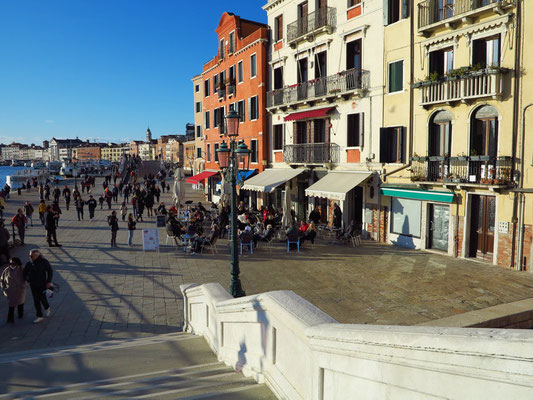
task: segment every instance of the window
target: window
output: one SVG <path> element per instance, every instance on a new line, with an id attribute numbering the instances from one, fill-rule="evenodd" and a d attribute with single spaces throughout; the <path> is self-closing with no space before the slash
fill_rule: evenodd
<path id="1" fill-rule="evenodd" d="M 451 124 L 454 117 L 447 111 L 438 111 L 432 118 L 430 123 L 428 143 L 428 156 L 450 156 L 451 152 Z"/>
<path id="2" fill-rule="evenodd" d="M 202 150 L 199 146 L 197 149 L 196 147 L 196 157 L 198 158 L 202 158 Z"/>
<path id="3" fill-rule="evenodd" d="M 245 122 L 245 102 L 244 100 L 240 100 L 238 103 L 238 106 L 237 111 L 241 118 L 241 122 Z"/>
<path id="4" fill-rule="evenodd" d="M 224 38 L 220 40 L 220 48 L 219 52 L 220 54 L 220 58 L 223 59 L 225 58 L 225 42 Z"/>
<path id="5" fill-rule="evenodd" d="M 430 74 L 434 73 L 438 73 L 439 76 L 445 75 L 453 69 L 454 53 L 453 48 L 448 48 L 434 51 L 429 53 L 429 70 Z"/>
<path id="6" fill-rule="evenodd" d="M 251 78 L 252 78 L 256 77 L 257 73 L 256 56 L 256 54 L 253 54 L 250 59 L 251 65 L 251 73 L 250 71 Z"/>
<path id="7" fill-rule="evenodd" d="M 238 82 L 241 83 L 243 82 L 243 62 L 241 61 L 239 61 L 238 66 Z"/>
<path id="8" fill-rule="evenodd" d="M 195 86 L 195 91 L 197 94 L 200 90 L 200 86 L 201 85 L 197 84 Z"/>
<path id="9" fill-rule="evenodd" d="M 217 151 L 219 147 L 219 145 L 220 144 L 216 143 L 214 145 L 214 161 L 217 162 L 218 162 L 218 153 Z"/>
<path id="10" fill-rule="evenodd" d="M 204 95 L 205 97 L 209 97 L 210 93 L 210 80 L 208 79 L 204 81 Z"/>
<path id="11" fill-rule="evenodd" d="M 224 131 L 224 126 L 225 128 L 224 121 L 225 111 L 224 107 L 220 107 L 215 109 L 213 115 L 213 126 L 215 127 L 219 127 L 220 131 L 218 132 L 223 133 Z"/>
<path id="12" fill-rule="evenodd" d="M 258 105 L 258 96 L 254 96 L 249 99 L 249 118 L 250 120 L 254 120 L 258 119 L 258 110 L 259 112 Z"/>
<path id="13" fill-rule="evenodd" d="M 196 102 L 195 109 L 196 107 L 196 113 L 202 112 L 201 111 L 201 102 Z"/>
<path id="14" fill-rule="evenodd" d="M 275 33 L 274 31 L 275 36 L 275 40 L 276 42 L 283 39 L 283 15 L 280 15 L 275 18 Z"/>
<path id="15" fill-rule="evenodd" d="M 397 234 L 418 237 L 420 237 L 421 227 L 421 210 L 422 208 L 421 201 L 415 200 L 392 197 L 391 204 L 391 210 L 392 214 L 391 223 L 391 232 Z"/>
<path id="16" fill-rule="evenodd" d="M 478 65 L 482 68 L 485 68 L 493 66 L 500 66 L 500 37 L 501 36 L 497 35 L 486 38 L 475 40 L 474 39 L 473 44 L 472 65 Z"/>
<path id="17" fill-rule="evenodd" d="M 250 162 L 253 163 L 257 163 L 258 161 L 258 140 L 256 139 L 252 139 L 251 142 L 250 148 L 251 152 L 250 157 Z"/>
<path id="18" fill-rule="evenodd" d="M 437 21 L 440 21 L 445 19 L 450 18 L 453 16 L 454 8 L 454 0 L 437 0 L 437 2 L 436 7 L 437 5 L 436 13 Z"/>
<path id="19" fill-rule="evenodd" d="M 498 145 L 498 119 L 499 115 L 497 110 L 491 106 L 483 106 L 475 112 L 472 118 L 470 140 L 470 151 L 471 155 L 484 155 L 493 158 L 497 157 Z"/>
<path id="20" fill-rule="evenodd" d="M 283 129 L 284 125 L 279 124 L 281 125 L 273 125 L 273 150 L 282 150 L 283 148 Z"/>
<path id="21" fill-rule="evenodd" d="M 218 79 L 218 74 L 215 74 L 213 77 L 213 92 L 214 94 L 217 89 Z"/>
<path id="22" fill-rule="evenodd" d="M 210 129 L 210 112 L 208 111 L 206 111 L 204 115 L 205 130 L 206 129 Z"/>
<path id="23" fill-rule="evenodd" d="M 388 128 L 380 128 L 380 162 L 385 163 L 405 163 L 405 151 L 406 131 L 405 127 L 392 127 Z"/>
<path id="24" fill-rule="evenodd" d="M 391 93 L 398 92 L 403 90 L 403 60 L 395 62 L 389 64 L 388 90 L 390 94 Z"/>
<path id="25" fill-rule="evenodd" d="M 228 70 L 228 79 L 231 85 L 235 84 L 235 67 L 233 64 Z"/>
<path id="26" fill-rule="evenodd" d="M 196 128 L 196 137 L 199 138 L 202 136 L 201 126 L 199 125 L 197 125 Z"/>
<path id="27" fill-rule="evenodd" d="M 348 8 L 353 7 L 360 4 L 361 2 L 361 0 L 348 0 L 348 4 L 347 6 Z"/>
<path id="28" fill-rule="evenodd" d="M 208 143 L 206 146 L 206 161 L 209 162 L 211 161 L 211 144 Z"/>
<path id="29" fill-rule="evenodd" d="M 362 147 L 364 142 L 364 113 L 358 113 L 356 114 L 349 114 L 347 117 L 347 147 Z"/>
<path id="30" fill-rule="evenodd" d="M 229 44 L 228 53 L 233 53 L 235 50 L 235 33 L 233 30 L 229 35 Z"/>
<path id="31" fill-rule="evenodd" d="M 384 9 L 384 24 L 387 25 L 392 24 L 402 19 L 408 18 L 409 12 L 409 0 L 385 0 Z M 444 0 L 437 0 L 442 1 Z"/>
<path id="32" fill-rule="evenodd" d="M 228 110 L 231 111 L 235 110 L 235 103 L 231 103 L 230 105 L 229 103 L 229 106 Z"/>

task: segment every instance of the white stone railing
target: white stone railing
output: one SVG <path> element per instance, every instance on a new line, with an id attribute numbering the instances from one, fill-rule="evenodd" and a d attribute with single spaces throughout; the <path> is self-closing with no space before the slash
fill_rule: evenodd
<path id="1" fill-rule="evenodd" d="M 279 398 L 320 400 L 339 399 L 429 399 L 436 398 L 459 399 L 531 399 L 533 391 L 533 333 L 528 330 L 479 329 L 426 327 L 353 325 L 341 324 L 291 291 L 278 291 L 234 299 L 218 284 L 182 285 L 185 313 L 185 330 L 194 334 L 203 335 L 220 360 L 260 382 L 265 382 Z"/>
<path id="2" fill-rule="evenodd" d="M 502 72 L 497 70 L 492 71 L 488 70 L 471 75 L 454 79 L 449 79 L 436 82 L 422 82 L 419 87 L 420 93 L 420 105 L 427 105 L 487 97 L 498 98 L 502 93 Z"/>

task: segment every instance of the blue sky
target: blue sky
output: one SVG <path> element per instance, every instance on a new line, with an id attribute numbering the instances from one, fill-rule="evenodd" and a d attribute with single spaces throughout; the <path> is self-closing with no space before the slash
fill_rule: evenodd
<path id="1" fill-rule="evenodd" d="M 202 65 L 217 54 L 217 39 L 215 29 L 224 10 L 234 13 L 244 18 L 267 23 L 266 13 L 261 8 L 267 0 L 244 0 L 240 1 L 208 0 L 201 3 L 178 0 L 0 0 L 0 142 L 7 143 L 15 140 L 25 143 L 39 143 L 54 136 L 58 138 L 74 137 L 102 141 L 114 141 L 142 139 L 149 124 L 154 137 L 171 133 L 184 133 L 186 122 L 194 122 L 192 77 L 201 72 Z"/>

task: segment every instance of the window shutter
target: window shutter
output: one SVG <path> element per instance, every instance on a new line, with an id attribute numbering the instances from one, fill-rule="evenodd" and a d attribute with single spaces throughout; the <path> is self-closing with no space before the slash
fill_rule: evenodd
<path id="1" fill-rule="evenodd" d="M 402 0 L 402 10 L 401 8 L 402 13 L 401 18 L 404 19 L 408 18 L 409 16 L 409 0 Z"/>
<path id="2" fill-rule="evenodd" d="M 252 110 L 252 98 L 249 98 L 248 101 L 248 111 L 249 119 L 251 120 L 253 119 Z"/>
<path id="3" fill-rule="evenodd" d="M 400 129 L 400 139 L 399 137 L 400 143 L 400 151 L 401 153 L 399 158 L 402 163 L 406 163 L 406 128 L 407 127 L 403 126 Z"/>
<path id="4" fill-rule="evenodd" d="M 383 0 L 383 22 L 384 26 L 387 26 L 389 23 L 389 0 Z"/>
<path id="5" fill-rule="evenodd" d="M 357 144 L 361 147 L 365 146 L 364 145 L 364 113 L 360 113 L 359 120 L 359 144 Z"/>
<path id="6" fill-rule="evenodd" d="M 380 128 L 380 162 L 384 163 L 388 162 L 389 146 L 389 137 L 388 132 L 389 132 L 388 128 Z"/>
<path id="7" fill-rule="evenodd" d="M 282 149 L 283 149 L 285 145 L 285 123 L 284 125 L 283 123 L 281 132 L 282 134 L 282 141 L 281 139 Z"/>

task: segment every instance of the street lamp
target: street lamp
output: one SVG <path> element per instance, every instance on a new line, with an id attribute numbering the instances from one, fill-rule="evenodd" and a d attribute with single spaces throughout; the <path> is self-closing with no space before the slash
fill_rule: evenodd
<path id="1" fill-rule="evenodd" d="M 229 145 L 223 140 L 220 146 L 217 150 L 219 166 L 224 177 L 224 181 L 231 181 L 231 187 L 231 265 L 230 294 L 234 297 L 241 297 L 246 296 L 239 277 L 240 271 L 239 267 L 238 250 L 237 219 L 237 200 L 236 187 L 237 183 L 242 184 L 239 180 L 238 175 L 240 164 L 247 171 L 251 152 L 243 141 L 237 143 L 236 139 L 238 135 L 240 116 L 236 111 L 232 110 L 225 116 L 227 127 L 227 134 Z"/>

